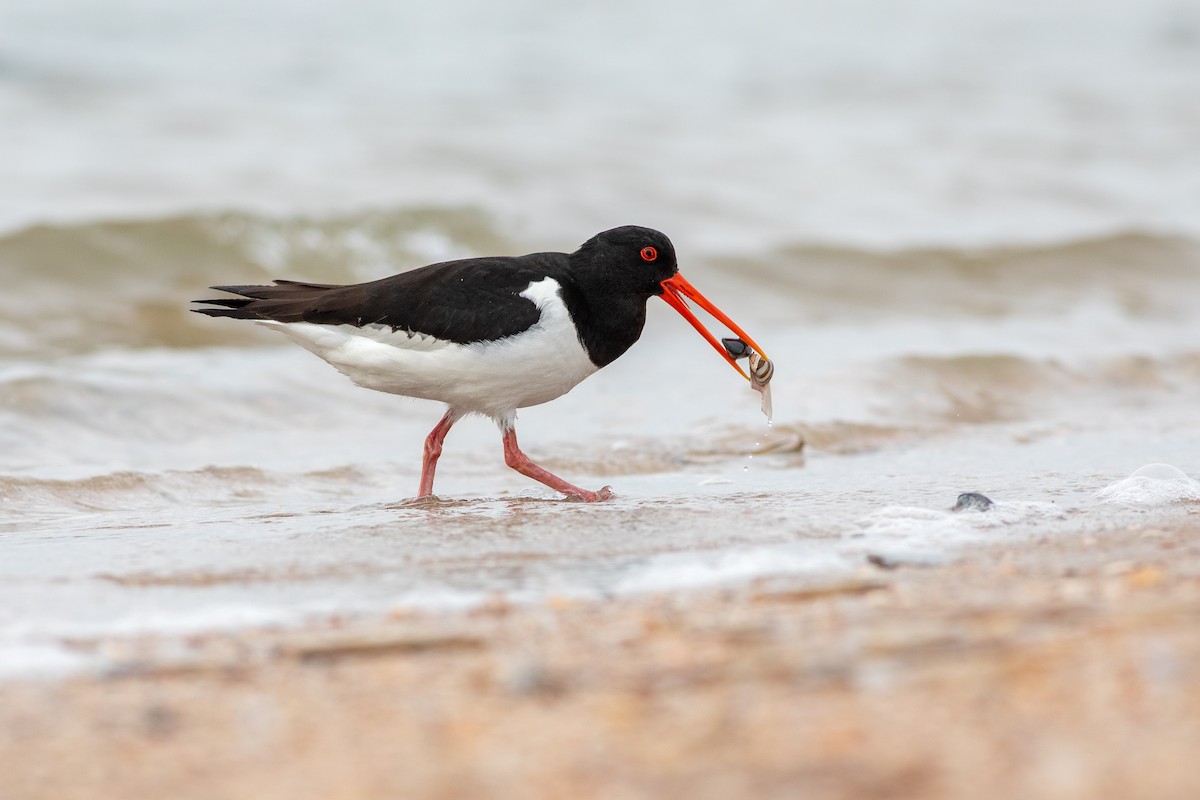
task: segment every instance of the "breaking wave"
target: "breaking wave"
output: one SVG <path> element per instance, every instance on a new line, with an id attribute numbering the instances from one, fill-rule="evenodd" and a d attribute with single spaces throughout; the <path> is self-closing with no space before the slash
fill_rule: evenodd
<path id="1" fill-rule="evenodd" d="M 0 355 L 20 356 L 80 353 L 107 347 L 196 347 L 247 342 L 247 332 L 186 314 L 187 304 L 214 283 L 266 281 L 281 276 L 325 282 L 359 282 L 430 262 L 487 253 L 516 253 L 578 244 L 524 241 L 504 235 L 487 215 L 474 209 L 409 208 L 318 218 L 277 218 L 241 213 L 185 215 L 170 218 L 29 227 L 0 237 L 0 271 L 7 285 L 0 297 Z M 974 249 L 909 249 L 885 251 L 801 243 L 755 254 L 691 253 L 684 257 L 689 273 L 703 272 L 705 283 L 733 282 L 754 287 L 765 313 L 809 319 L 869 313 L 987 315 L 1049 312 L 1099 300 L 1134 315 L 1187 313 L 1200 281 L 1200 243 L 1181 237 L 1131 232 L 1055 244 Z"/>

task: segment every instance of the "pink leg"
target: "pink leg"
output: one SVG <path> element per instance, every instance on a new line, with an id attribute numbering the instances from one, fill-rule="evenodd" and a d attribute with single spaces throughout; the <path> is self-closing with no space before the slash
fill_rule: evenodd
<path id="1" fill-rule="evenodd" d="M 514 429 L 506 429 L 503 436 L 505 462 L 509 467 L 566 495 L 588 502 L 593 502 L 610 499 L 614 496 L 610 487 L 605 487 L 598 491 L 594 492 L 577 487 L 556 476 L 532 462 L 519 448 Z"/>
<path id="2" fill-rule="evenodd" d="M 437 462 L 442 452 L 443 441 L 453 424 L 457 421 L 458 415 L 453 409 L 449 409 L 430 433 L 425 441 L 422 471 L 418 499 L 432 496 L 434 476 Z"/>

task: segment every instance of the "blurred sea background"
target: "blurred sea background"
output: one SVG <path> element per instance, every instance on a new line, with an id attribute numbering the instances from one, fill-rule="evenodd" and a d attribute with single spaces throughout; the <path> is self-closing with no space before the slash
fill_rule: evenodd
<path id="1" fill-rule="evenodd" d="M 1117 526 L 1197 512 L 1200 466 L 1200 6 L 1183 0 L 954 0 L 736 3 L 368 2 L 50 0 L 0 4 L 0 675 L 104 666 L 98 639 L 432 607 L 669 589 L 778 574 L 821 576 L 858 569 L 869 555 L 934 562 L 976 542 Z M 776 363 L 774 426 L 766 427 L 754 396 L 666 306 L 653 301 L 646 336 L 629 354 L 558 402 L 521 413 L 522 442 L 533 457 L 581 486 L 613 485 L 617 500 L 594 507 L 548 501 L 554 494 L 504 468 L 493 424 L 468 420 L 449 436 L 437 492 L 463 502 L 433 511 L 395 508 L 416 489 L 422 440 L 442 412 L 436 405 L 364 391 L 265 331 L 186 313 L 209 285 L 291 278 L 350 283 L 457 256 L 573 249 L 596 232 L 622 223 L 656 226 L 674 239 L 685 275 L 761 342 Z M 992 513 L 951 513 L 956 494 L 977 489 L 994 498 Z"/>

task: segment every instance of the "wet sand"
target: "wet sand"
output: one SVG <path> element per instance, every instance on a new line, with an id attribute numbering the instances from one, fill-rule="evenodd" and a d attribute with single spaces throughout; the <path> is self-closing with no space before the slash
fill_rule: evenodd
<path id="1" fill-rule="evenodd" d="M 189 798 L 528 797 L 1195 798 L 1200 792 L 1200 514 L 1166 530 L 1143 525 L 974 549 L 950 564 L 930 567 L 865 565 L 856 576 L 834 582 L 768 580 L 717 590 L 649 595 L 604 602 L 554 600 L 522 608 L 497 601 L 464 615 L 407 614 L 368 623 L 337 621 L 295 630 L 82 643 L 124 666 L 108 675 L 0 684 L 0 783 L 5 798 Z"/>

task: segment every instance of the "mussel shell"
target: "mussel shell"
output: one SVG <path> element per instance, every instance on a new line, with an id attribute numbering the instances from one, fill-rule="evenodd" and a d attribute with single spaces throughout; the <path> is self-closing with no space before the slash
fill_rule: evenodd
<path id="1" fill-rule="evenodd" d="M 738 360 L 747 357 L 753 352 L 747 343 L 738 338 L 724 338 L 720 340 L 731 358 Z"/>

